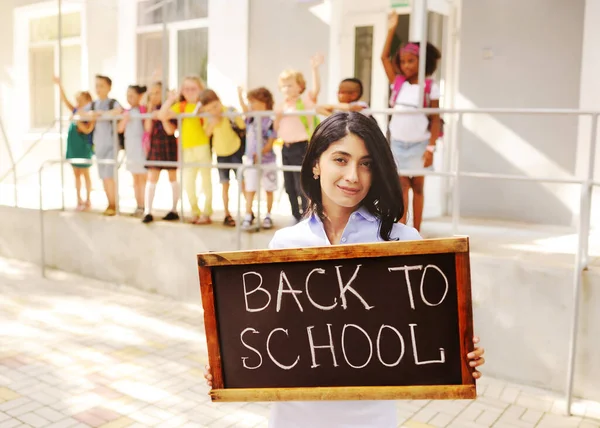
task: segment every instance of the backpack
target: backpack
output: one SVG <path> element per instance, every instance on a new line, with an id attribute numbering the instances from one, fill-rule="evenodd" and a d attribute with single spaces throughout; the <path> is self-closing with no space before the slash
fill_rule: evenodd
<path id="1" fill-rule="evenodd" d="M 124 133 L 118 133 L 118 137 L 120 149 L 123 150 L 125 149 L 124 138 Z M 117 101 L 114 99 L 109 99 L 109 111 L 114 109 L 114 107 Z M 93 141 L 93 135 L 94 131 L 92 131 L 89 135 L 89 142 L 93 149 L 94 146 Z M 94 111 L 96 107 L 96 101 L 92 101 L 90 111 Z M 111 129 L 112 131 L 112 126 Z"/>
<path id="2" fill-rule="evenodd" d="M 299 116 L 300 119 L 307 133 L 309 141 L 315 129 L 320 122 L 319 116 L 315 115 L 312 118 L 312 123 L 309 127 L 308 116 Z M 296 110 L 305 110 L 304 103 L 300 97 L 296 102 Z"/>
<path id="3" fill-rule="evenodd" d="M 404 76 L 399 74 L 400 75 L 396 75 L 393 85 L 389 104 L 392 109 L 395 106 L 397 98 L 406 79 Z M 423 107 L 427 108 L 431 106 L 431 101 L 430 97 L 433 83 L 433 79 L 429 78 L 425 79 L 424 98 L 424 103 Z M 440 116 L 440 128 L 439 137 L 442 137 L 444 134 L 444 121 Z M 430 130 L 431 124 L 431 119 L 429 118 L 429 123 L 428 130 Z"/>
<path id="4" fill-rule="evenodd" d="M 246 128 L 240 128 L 232 117 L 227 117 L 233 130 L 240 140 L 240 150 L 245 153 L 246 141 Z M 184 113 L 187 102 L 184 100 L 179 103 L 179 109 L 180 113 Z M 212 145 L 213 135 L 209 139 L 210 146 L 212 152 Z M 235 109 L 229 108 L 226 110 L 229 112 L 235 112 Z M 203 118 L 199 118 L 202 126 L 203 124 Z"/>
<path id="5" fill-rule="evenodd" d="M 246 130 L 245 128 L 241 128 L 239 127 L 234 119 L 230 117 L 228 117 L 230 123 L 233 130 L 239 138 L 240 140 L 240 151 L 242 151 L 242 153 L 245 153 L 246 147 Z M 237 111 L 233 108 L 228 108 L 227 111 L 230 112 L 234 112 Z M 211 138 L 212 140 L 212 135 Z"/>

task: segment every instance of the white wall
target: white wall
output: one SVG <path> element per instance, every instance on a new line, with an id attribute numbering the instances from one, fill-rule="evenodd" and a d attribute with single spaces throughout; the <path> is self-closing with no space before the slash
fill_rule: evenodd
<path id="1" fill-rule="evenodd" d="M 221 0 L 209 0 L 209 46 L 208 85 L 218 93 L 225 105 L 238 105 L 237 86 L 245 86 L 246 82 L 248 67 L 249 0 L 229 0 L 225 2 Z"/>
<path id="2" fill-rule="evenodd" d="M 580 108 L 586 110 L 600 110 L 600 55 L 598 55 L 598 42 L 600 38 L 600 28 L 598 24 L 600 17 L 600 2 L 593 0 L 586 0 L 583 34 L 583 45 L 580 90 Z M 589 118 L 580 120 L 577 156 L 577 171 L 580 177 L 587 177 L 589 158 L 590 139 L 591 127 Z M 592 224 L 600 226 L 600 188 L 596 188 L 594 192 L 592 217 Z M 600 148 L 596 139 L 595 179 L 600 181 Z"/>
<path id="3" fill-rule="evenodd" d="M 86 4 L 85 19 L 85 39 L 87 58 L 82 58 L 82 63 L 87 64 L 88 70 L 87 82 L 94 98 L 95 96 L 94 87 L 96 74 L 108 75 L 113 81 L 113 88 L 111 96 L 125 103 L 125 89 L 129 83 L 127 73 L 124 66 L 118 62 L 118 43 L 121 43 L 118 24 L 119 9 L 117 0 L 104 0 L 100 2 L 96 0 L 88 0 Z M 126 39 L 121 41 L 125 43 Z"/>
<path id="4" fill-rule="evenodd" d="M 311 56 L 318 52 L 323 53 L 327 59 L 329 51 L 329 26 L 318 17 L 310 11 L 311 4 L 303 4 L 288 0 L 251 0 L 250 6 L 248 80 L 248 88 L 254 88 L 260 86 L 265 86 L 271 90 L 277 99 L 281 99 L 278 89 L 278 76 L 284 69 L 291 68 L 300 70 L 305 76 L 309 88 L 311 83 L 310 65 L 309 61 Z M 319 102 L 325 102 L 328 91 L 328 70 L 324 64 L 321 68 L 321 94 L 319 98 Z"/>
<path id="5" fill-rule="evenodd" d="M 579 108 L 579 102 L 584 0 L 565 1 L 561 0 L 463 0 L 460 57 L 460 72 L 457 107 L 556 108 Z M 568 177 L 575 172 L 578 123 L 577 118 L 508 116 L 466 116 L 462 136 L 463 170 L 479 171 L 537 176 Z M 465 178 L 462 182 L 461 209 L 464 215 L 557 224 L 570 224 L 578 203 L 578 197 L 572 186 L 546 185 Z M 484 53 L 492 54 L 491 59 L 484 59 Z"/>

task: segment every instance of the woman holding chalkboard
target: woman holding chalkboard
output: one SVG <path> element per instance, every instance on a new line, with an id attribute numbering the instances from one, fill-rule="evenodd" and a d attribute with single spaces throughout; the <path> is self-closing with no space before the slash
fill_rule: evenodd
<path id="1" fill-rule="evenodd" d="M 404 205 L 395 162 L 389 145 L 376 123 L 362 114 L 353 112 L 334 114 L 322 122 L 315 130 L 302 165 L 301 178 L 302 187 L 309 201 L 307 217 L 297 225 L 279 230 L 269 245 L 269 249 L 300 248 L 331 245 L 369 243 L 383 241 L 414 240 L 422 239 L 416 230 L 398 222 L 404 214 Z M 273 404 L 269 427 L 275 428 L 310 427 L 372 427 L 389 428 L 397 426 L 395 401 L 320 401 L 316 402 L 278 402 Z M 483 348 L 476 348 L 467 356 L 472 367 L 484 365 Z M 206 379 L 211 386 L 212 377 L 207 366 Z M 472 376 L 477 379 L 482 375 L 475 369 Z M 480 340 L 475 336 L 474 344 Z"/>

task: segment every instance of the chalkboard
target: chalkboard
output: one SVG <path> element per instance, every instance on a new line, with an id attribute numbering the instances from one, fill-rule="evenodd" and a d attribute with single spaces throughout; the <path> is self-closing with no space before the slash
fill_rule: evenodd
<path id="1" fill-rule="evenodd" d="M 200 284 L 204 309 L 209 358 L 214 378 L 211 396 L 214 401 L 245 401 L 434 398 L 474 398 L 477 390 L 465 355 L 473 349 L 468 238 L 447 239 L 321 247 L 315 248 L 198 254 Z"/>

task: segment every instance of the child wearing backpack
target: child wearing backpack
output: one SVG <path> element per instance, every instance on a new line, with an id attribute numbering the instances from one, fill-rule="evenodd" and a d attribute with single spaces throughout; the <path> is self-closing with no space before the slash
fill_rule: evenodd
<path id="1" fill-rule="evenodd" d="M 407 43 L 390 59 L 391 46 L 398 20 L 397 13 L 391 12 L 388 22 L 388 34 L 381 58 L 392 89 L 390 100 L 390 106 L 399 112 L 422 107 L 439 108 L 440 90 L 438 84 L 431 79 L 431 75 L 436 71 L 438 62 L 441 57 L 440 51 L 428 42 L 424 62 L 420 57 L 420 44 L 416 42 Z M 438 114 L 428 116 L 424 114 L 394 114 L 389 125 L 392 151 L 400 174 L 404 170 L 431 169 L 436 143 L 441 131 L 441 121 Z M 414 176 L 410 177 L 399 175 L 406 207 L 408 203 L 408 193 L 412 188 L 413 196 L 413 221 L 415 229 L 420 231 L 424 202 L 424 176 Z M 420 83 L 418 79 L 419 67 L 425 67 L 425 75 L 423 105 L 418 105 Z M 401 221 L 406 222 L 406 211 Z"/>
<path id="2" fill-rule="evenodd" d="M 320 82 L 319 67 L 324 63 L 323 55 L 316 55 L 310 59 L 313 79 L 313 89 L 308 91 L 306 95 L 302 96 L 306 89 L 306 82 L 301 72 L 294 70 L 284 70 L 279 77 L 279 88 L 284 96 L 284 101 L 275 108 L 276 116 L 274 128 L 283 142 L 282 155 L 282 161 L 283 165 L 301 166 L 307 149 L 309 139 L 318 123 L 318 116 L 283 116 L 284 113 L 313 109 L 316 104 L 320 90 Z M 284 171 L 284 186 L 289 198 L 293 217 L 297 223 L 307 211 L 307 202 L 301 189 L 300 178 L 300 173 L 296 172 Z"/>
<path id="3" fill-rule="evenodd" d="M 146 107 L 140 103 L 147 89 L 145 86 L 129 85 L 127 92 L 127 98 L 130 108 L 123 113 L 124 119 L 119 122 L 118 128 L 118 132 L 124 134 L 124 145 L 127 157 L 127 170 L 132 173 L 134 187 L 134 191 L 137 207 L 133 215 L 140 218 L 144 212 L 144 196 L 146 184 L 146 176 L 147 172 L 145 167 L 146 155 L 143 145 L 143 141 L 146 133 L 144 129 L 144 120 L 138 116 L 147 112 Z"/>
<path id="4" fill-rule="evenodd" d="M 115 149 L 114 134 L 117 130 L 113 129 L 113 121 L 107 120 L 99 121 L 93 120 L 103 116 L 119 115 L 122 111 L 122 106 L 114 99 L 108 97 L 112 86 L 112 81 L 109 77 L 101 75 L 96 75 L 96 80 L 95 87 L 98 99 L 87 105 L 84 110 L 87 112 L 86 116 L 92 119 L 91 125 L 93 133 L 92 138 L 92 142 L 95 152 L 97 160 L 102 161 L 117 161 L 117 150 Z M 103 182 L 105 192 L 108 202 L 108 208 L 102 213 L 106 216 L 112 216 L 116 215 L 116 185 L 114 177 L 114 165 L 110 163 L 98 163 L 98 169 L 99 175 Z"/>
<path id="5" fill-rule="evenodd" d="M 259 141 L 261 141 L 261 165 L 267 166 L 262 171 L 261 187 L 266 191 L 267 212 L 262 224 L 262 229 L 271 229 L 273 225 L 271 214 L 274 198 L 274 193 L 277 189 L 278 185 L 277 181 L 276 156 L 273 150 L 273 144 L 277 136 L 274 127 L 274 120 L 270 117 L 249 117 L 245 120 L 247 133 L 245 156 L 245 164 L 252 165 L 258 163 L 258 157 Z M 242 88 L 238 88 L 239 101 L 244 112 L 253 111 L 269 111 L 273 109 L 274 102 L 272 93 L 266 87 L 259 87 L 247 93 L 248 106 L 244 100 Z M 245 230 L 251 230 L 254 219 L 252 208 L 255 195 L 258 187 L 259 171 L 252 168 L 246 170 L 244 174 L 244 180 L 246 195 L 246 214 L 241 227 Z M 259 122 L 261 126 L 261 137 L 258 127 Z"/>
<path id="6" fill-rule="evenodd" d="M 212 207 L 212 188 L 211 169 L 191 166 L 186 166 L 183 173 L 183 183 L 192 211 L 192 224 L 205 225 L 211 223 Z M 174 135 L 178 125 L 174 125 L 167 119 L 173 119 L 178 115 L 184 113 L 197 113 L 199 108 L 199 95 L 206 87 L 198 76 L 186 76 L 183 81 L 180 94 L 170 93 L 168 98 L 161 108 L 159 118 L 162 122 L 168 135 Z M 182 119 L 179 140 L 183 147 L 183 163 L 203 163 L 208 164 L 212 163 L 212 156 L 208 137 L 204 130 L 204 118 L 194 117 Z M 197 193 L 197 177 L 199 173 L 202 180 L 202 190 L 205 197 L 204 210 L 200 210 Z"/>
<path id="7" fill-rule="evenodd" d="M 222 113 L 229 112 L 235 112 L 235 109 L 223 106 L 217 94 L 213 90 L 207 89 L 200 94 L 201 111 L 212 115 L 204 122 L 204 129 L 212 144 L 212 148 L 216 155 L 218 163 L 225 163 L 242 164 L 245 147 L 245 124 L 242 116 L 230 117 L 225 117 Z M 222 194 L 225 218 L 223 222 L 224 226 L 235 227 L 236 224 L 229 210 L 229 200 L 230 172 L 233 172 L 241 187 L 243 184 L 243 177 L 237 177 L 237 170 L 230 168 L 219 168 L 220 183 L 222 184 Z"/>
<path id="8" fill-rule="evenodd" d="M 91 159 L 93 154 L 91 146 L 89 143 L 89 134 L 92 130 L 91 125 L 85 122 L 80 121 L 78 122 L 71 122 L 68 132 L 67 138 L 66 159 Z M 89 170 L 91 163 L 87 164 L 72 164 L 75 180 L 77 199 L 77 211 L 89 210 L 91 206 L 90 198 L 91 192 L 91 180 Z M 59 88 L 61 99 L 67 108 L 75 115 L 84 109 L 92 100 L 90 93 L 86 91 L 81 91 L 76 94 L 76 106 L 70 102 L 59 79 L 55 76 L 54 81 Z M 86 190 L 86 198 L 84 202 L 81 194 L 82 181 L 84 181 Z"/>
<path id="9" fill-rule="evenodd" d="M 162 101 L 162 83 L 159 81 L 152 85 L 148 94 L 147 105 L 147 112 L 152 114 L 152 118 L 146 118 L 144 125 L 145 131 L 149 134 L 149 138 L 147 150 L 147 160 L 157 162 L 177 162 L 178 158 L 178 149 L 176 137 L 172 134 L 168 134 L 165 130 L 165 126 L 177 126 L 177 121 L 173 119 L 167 119 L 163 120 L 159 119 Z M 146 224 L 153 221 L 152 209 L 156 189 L 156 185 L 160 176 L 161 170 L 167 170 L 172 189 L 172 210 L 162 219 L 169 221 L 179 220 L 179 215 L 177 213 L 177 207 L 180 196 L 180 189 L 176 174 L 177 172 L 177 166 L 171 165 L 167 166 L 151 165 L 147 166 L 148 174 L 145 192 L 145 205 L 144 216 L 142 222 Z"/>

